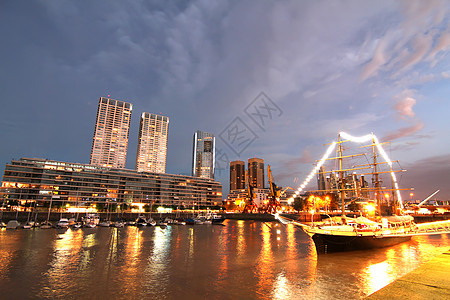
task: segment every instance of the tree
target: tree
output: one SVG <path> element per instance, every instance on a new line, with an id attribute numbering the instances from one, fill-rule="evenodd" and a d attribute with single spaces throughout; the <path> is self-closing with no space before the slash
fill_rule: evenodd
<path id="1" fill-rule="evenodd" d="M 299 197 L 295 197 L 294 200 L 293 204 L 293 208 L 298 211 L 303 211 L 308 209 L 307 200 L 306 198 Z"/>

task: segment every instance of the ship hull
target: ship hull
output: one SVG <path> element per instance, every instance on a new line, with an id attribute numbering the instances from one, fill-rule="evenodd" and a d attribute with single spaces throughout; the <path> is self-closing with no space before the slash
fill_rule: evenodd
<path id="1" fill-rule="evenodd" d="M 312 237 L 318 254 L 359 250 L 388 247 L 401 243 L 409 241 L 412 237 L 407 235 L 403 236 L 357 236 L 335 235 L 324 234 L 318 233 L 312 234 Z"/>

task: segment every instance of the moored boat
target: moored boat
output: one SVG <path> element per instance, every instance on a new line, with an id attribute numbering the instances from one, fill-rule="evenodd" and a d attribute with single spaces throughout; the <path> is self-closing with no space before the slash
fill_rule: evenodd
<path id="1" fill-rule="evenodd" d="M 136 226 L 141 227 L 147 226 L 148 225 L 147 220 L 143 217 L 141 216 L 137 218 L 135 222 Z"/>
<path id="2" fill-rule="evenodd" d="M 101 222 L 97 225 L 100 227 L 110 227 L 111 225 L 111 221 L 107 220 L 102 222 Z"/>
<path id="3" fill-rule="evenodd" d="M 41 223 L 39 227 L 42 229 L 49 229 L 53 227 L 53 225 L 48 221 L 43 221 L 45 222 Z"/>
<path id="4" fill-rule="evenodd" d="M 69 220 L 66 218 L 61 218 L 57 224 L 56 223 L 57 228 L 68 228 L 69 226 Z"/>
<path id="5" fill-rule="evenodd" d="M 6 226 L 6 229 L 17 229 L 20 225 L 20 223 L 16 220 L 12 220 L 8 221 L 8 222 Z"/>

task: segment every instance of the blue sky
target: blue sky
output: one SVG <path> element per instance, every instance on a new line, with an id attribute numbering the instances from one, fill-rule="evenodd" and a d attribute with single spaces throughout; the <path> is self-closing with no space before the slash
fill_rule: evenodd
<path id="1" fill-rule="evenodd" d="M 20 1 L 4 0 L 0 5 L 0 34 L 2 41 L 0 67 L 2 109 L 0 113 L 1 138 L 0 161 L 2 167 L 13 158 L 34 157 L 84 163 L 89 161 L 98 97 L 105 96 L 131 102 L 133 109 L 126 167 L 134 168 L 137 144 L 139 115 L 143 112 L 161 113 L 170 117 L 167 166 L 168 173 L 191 174 L 192 136 L 197 129 L 215 133 L 222 160 L 216 175 L 227 191 L 229 170 L 224 161 L 260 157 L 270 164 L 278 185 L 295 187 L 300 184 L 326 150 L 323 145 L 336 139 L 340 129 L 356 136 L 374 132 L 381 141 L 391 141 L 386 147 L 391 159 L 398 159 L 406 171 L 399 179 L 401 187 L 414 187 L 417 198 L 423 198 L 440 188 L 439 199 L 450 199 L 450 128 L 449 124 L 450 100 L 450 30 L 448 1 L 149 1 Z M 243 149 L 231 149 L 219 135 L 232 127 L 236 118 L 256 137 Z M 263 126 L 251 118 L 251 112 L 261 100 L 262 92 L 277 108 Z"/>

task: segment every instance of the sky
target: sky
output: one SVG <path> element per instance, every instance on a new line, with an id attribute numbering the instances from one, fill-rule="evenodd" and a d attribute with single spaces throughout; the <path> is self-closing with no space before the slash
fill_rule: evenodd
<path id="1" fill-rule="evenodd" d="M 191 175 L 193 133 L 197 130 L 210 132 L 216 135 L 216 179 L 222 183 L 226 195 L 229 185 L 229 161 L 260 157 L 271 167 L 275 181 L 280 186 L 297 188 L 314 168 L 314 164 L 326 151 L 326 144 L 336 140 L 340 130 L 358 137 L 373 132 L 384 145 L 391 160 L 397 160 L 404 171 L 398 177 L 400 188 L 414 188 L 414 199 L 423 199 L 438 189 L 437 199 L 450 200 L 450 54 L 450 3 L 446 1 L 155 1 L 88 0 L 69 1 L 27 1 L 1 0 L 0 5 L 0 102 L 0 172 L 13 159 L 32 157 L 80 163 L 89 163 L 98 99 L 106 96 L 133 104 L 126 168 L 134 169 L 141 112 L 157 113 L 170 117 L 166 173 Z M 410 191 L 402 191 L 403 198 L 409 198 Z M 316 188 L 312 182 L 308 187 Z"/>

